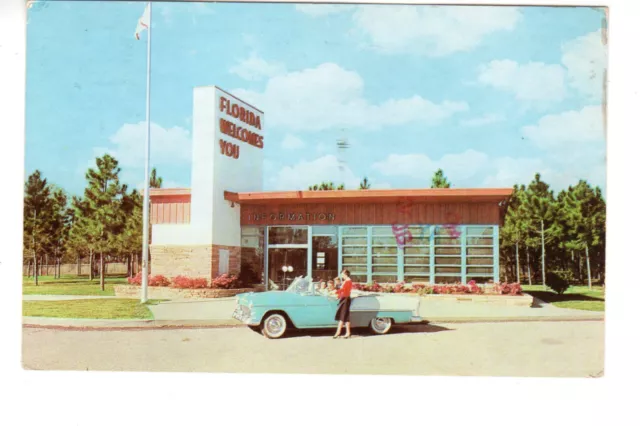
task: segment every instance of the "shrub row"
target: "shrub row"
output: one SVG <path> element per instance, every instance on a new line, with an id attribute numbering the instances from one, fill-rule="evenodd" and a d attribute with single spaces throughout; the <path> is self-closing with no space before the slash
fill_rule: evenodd
<path id="1" fill-rule="evenodd" d="M 183 289 L 198 289 L 202 288 L 229 289 L 242 288 L 242 282 L 234 275 L 223 274 L 212 280 L 210 285 L 206 278 L 194 278 L 183 276 L 176 276 L 172 280 L 162 275 L 149 275 L 148 282 L 149 286 L 156 287 L 167 287 Z M 142 274 L 138 273 L 135 277 L 129 278 L 127 280 L 129 284 L 137 285 L 141 285 L 142 279 Z"/>
<path id="2" fill-rule="evenodd" d="M 430 284 L 419 284 L 407 285 L 403 283 L 382 285 L 375 282 L 371 284 L 363 284 L 361 283 L 353 284 L 353 289 L 363 291 L 387 293 L 417 293 L 421 295 L 432 294 L 483 294 L 487 292 L 485 287 L 480 287 L 473 280 L 466 284 L 459 283 L 453 284 L 432 285 Z M 504 295 L 522 295 L 522 289 L 520 283 L 497 283 L 488 288 L 494 293 Z"/>

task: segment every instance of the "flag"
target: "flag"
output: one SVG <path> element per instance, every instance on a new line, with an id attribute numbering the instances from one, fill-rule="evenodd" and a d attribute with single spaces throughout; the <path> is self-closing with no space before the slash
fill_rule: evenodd
<path id="1" fill-rule="evenodd" d="M 149 23 L 150 19 L 149 18 L 150 14 L 149 3 L 147 3 L 147 4 L 142 15 L 139 19 L 137 25 L 135 35 L 136 39 L 138 40 L 140 39 L 140 35 L 144 30 L 149 28 Z"/>

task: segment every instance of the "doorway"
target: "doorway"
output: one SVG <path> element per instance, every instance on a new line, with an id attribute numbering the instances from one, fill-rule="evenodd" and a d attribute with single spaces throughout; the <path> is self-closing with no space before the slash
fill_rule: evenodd
<path id="1" fill-rule="evenodd" d="M 307 248 L 269 248 L 268 253 L 268 268 L 269 280 L 278 287 L 279 290 L 285 290 L 296 276 L 307 276 Z M 286 271 L 282 268 L 287 267 Z"/>

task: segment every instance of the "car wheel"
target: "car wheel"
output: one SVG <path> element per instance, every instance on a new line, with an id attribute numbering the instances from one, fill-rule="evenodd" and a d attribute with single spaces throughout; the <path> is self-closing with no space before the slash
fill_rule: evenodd
<path id="1" fill-rule="evenodd" d="M 376 317 L 371 320 L 369 327 L 373 333 L 381 335 L 388 333 L 392 326 L 392 322 L 391 318 L 380 318 Z"/>
<path id="2" fill-rule="evenodd" d="M 285 334 L 287 327 L 287 320 L 283 315 L 278 313 L 274 313 L 267 316 L 263 322 L 262 327 L 262 332 L 264 336 L 270 339 L 275 339 L 279 338 Z"/>

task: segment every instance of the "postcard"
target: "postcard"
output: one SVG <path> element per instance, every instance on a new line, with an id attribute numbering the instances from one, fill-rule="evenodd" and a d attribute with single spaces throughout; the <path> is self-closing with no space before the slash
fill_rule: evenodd
<path id="1" fill-rule="evenodd" d="M 606 187 L 607 8 L 586 7 L 359 4 L 57 1 L 28 1 L 23 271 L 23 368 L 31 370 L 69 370 L 548 377 L 600 377 L 604 375 Z"/>

